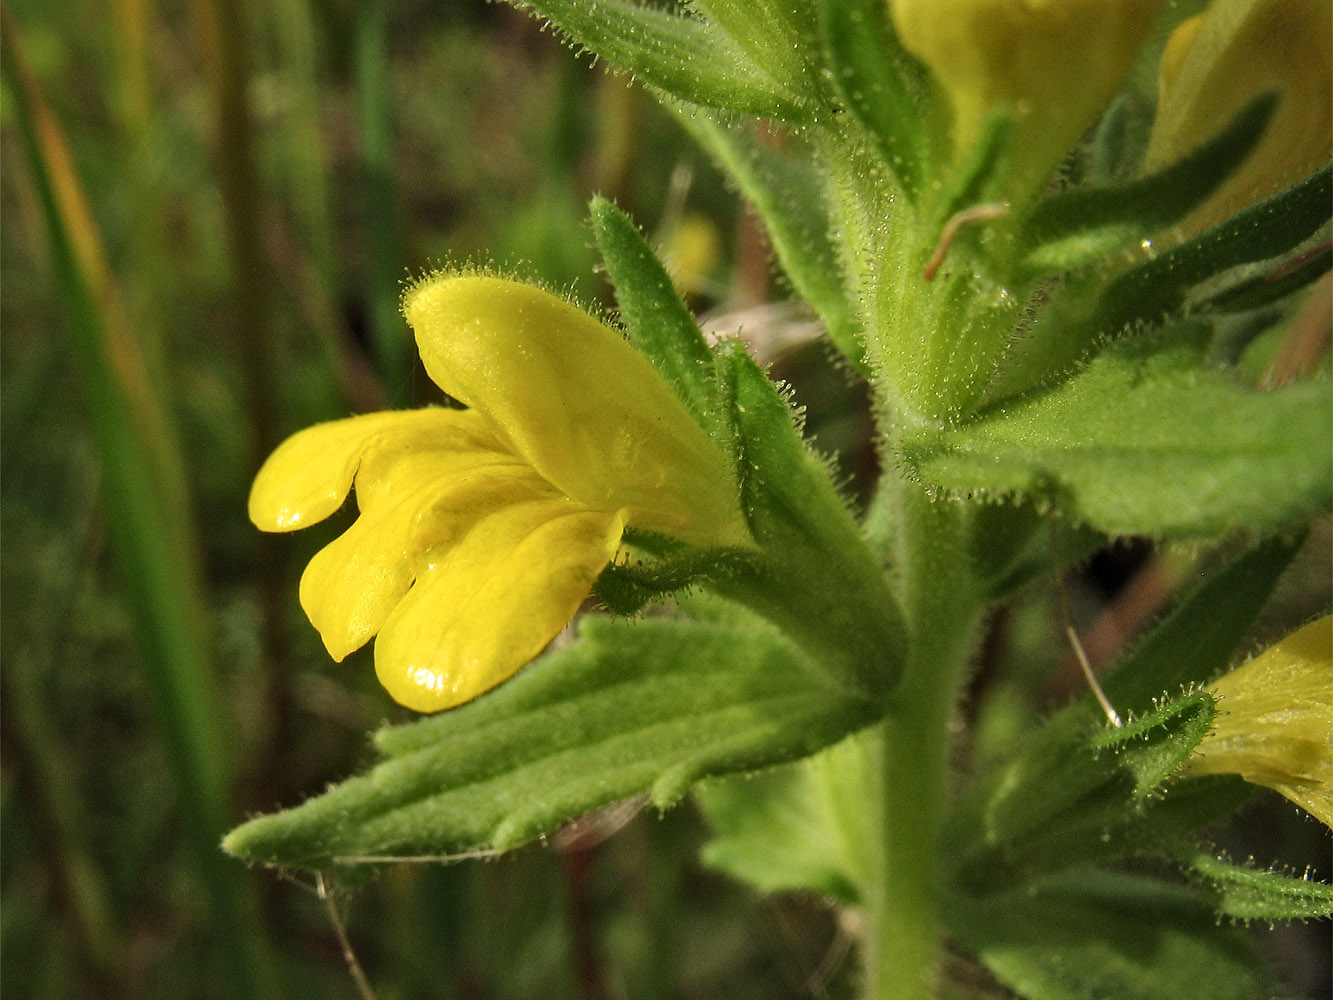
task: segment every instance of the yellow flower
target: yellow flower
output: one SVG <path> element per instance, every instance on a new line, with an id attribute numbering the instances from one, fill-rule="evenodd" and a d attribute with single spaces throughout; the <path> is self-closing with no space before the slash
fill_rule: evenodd
<path id="1" fill-rule="evenodd" d="M 613 330 L 576 308 L 532 286 L 490 277 L 435 275 L 410 289 L 403 304 L 428 374 L 442 390 L 468 407 L 374 413 L 321 424 L 299 432 L 276 449 L 257 474 L 249 500 L 250 518 L 264 531 L 292 531 L 327 517 L 339 508 L 354 483 L 360 515 L 348 531 L 313 557 L 300 582 L 300 601 L 331 655 L 338 661 L 376 636 L 375 659 L 378 678 L 396 701 L 420 712 L 438 711 L 465 702 L 506 679 L 542 650 L 576 612 L 600 572 L 615 556 L 626 528 L 662 533 L 701 547 L 752 545 L 728 462 L 649 364 Z"/>
<path id="2" fill-rule="evenodd" d="M 1190 775 L 1234 773 L 1249 781 L 1275 790 L 1333 828 L 1333 617 L 1326 617 L 1304 627 L 1207 687 L 1217 700 L 1217 715 L 1213 731 L 1202 741 L 1185 768 Z"/>
<path id="3" fill-rule="evenodd" d="M 1168 42 L 1160 66 L 1158 111 L 1145 159 L 1145 170 L 1152 171 L 1171 163 L 1220 130 L 1252 100 L 1269 90 L 1281 91 L 1282 100 L 1261 141 L 1243 165 L 1180 228 L 1185 235 L 1212 226 L 1254 202 L 1292 186 L 1328 162 L 1333 151 L 1333 106 L 1328 98 L 1333 88 L 1333 4 L 1328 0 L 1216 0 L 1206 12 L 1181 23 Z"/>
<path id="4" fill-rule="evenodd" d="M 1117 92 L 1149 32 L 1163 0 L 889 0 L 895 28 L 905 48 L 924 63 L 949 96 L 953 111 L 953 148 L 959 154 L 971 146 L 988 114 L 998 106 L 1010 106 L 1019 117 L 1015 149 L 1015 168 L 1020 196 L 1033 193 Z"/>

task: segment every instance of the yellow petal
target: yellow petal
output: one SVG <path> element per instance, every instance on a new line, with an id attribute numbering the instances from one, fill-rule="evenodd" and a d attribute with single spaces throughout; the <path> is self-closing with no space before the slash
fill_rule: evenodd
<path id="1" fill-rule="evenodd" d="M 894 24 L 903 45 L 926 65 L 951 99 L 954 114 L 953 143 L 959 153 L 970 147 L 987 115 L 998 105 L 1010 106 L 1020 116 L 1016 146 L 1025 184 L 1040 184 L 1120 88 L 1163 3 L 1159 0 L 889 0 Z"/>
<path id="2" fill-rule="evenodd" d="M 1333 828 L 1333 617 L 1326 617 L 1304 627 L 1207 687 L 1218 700 L 1214 730 L 1202 741 L 1186 767 L 1190 774 L 1236 773 L 1247 780 L 1274 789 Z"/>
<path id="3" fill-rule="evenodd" d="M 395 462 L 364 463 L 357 477 L 357 495 L 363 512 L 344 534 L 320 551 L 308 565 L 300 581 L 300 603 L 334 660 L 340 660 L 373 637 L 411 586 L 427 548 L 463 534 L 467 527 L 504 504 L 529 499 L 551 489 L 528 467 L 491 452 L 400 452 Z"/>
<path id="4" fill-rule="evenodd" d="M 1145 170 L 1156 170 L 1180 158 L 1223 127 L 1252 100 L 1270 89 L 1280 91 L 1283 98 L 1261 141 L 1240 169 L 1178 228 L 1183 235 L 1214 225 L 1254 202 L 1298 183 L 1328 161 L 1333 150 L 1333 103 L 1328 99 L 1333 86 L 1333 4 L 1328 0 L 1216 0 L 1205 13 L 1182 23 L 1168 43 L 1160 66 L 1158 111 L 1145 159 Z"/>
<path id="5" fill-rule="evenodd" d="M 415 332 L 426 371 L 443 390 L 486 416 L 519 454 L 560 491 L 594 510 L 623 511 L 627 525 L 668 533 L 699 544 L 744 544 L 750 537 L 737 503 L 737 489 L 728 462 L 649 363 L 613 330 L 573 306 L 533 286 L 491 277 L 436 275 L 421 281 L 404 299 L 404 313 Z"/>
<path id="6" fill-rule="evenodd" d="M 366 450 L 396 442 L 453 440 L 470 447 L 475 446 L 478 436 L 485 433 L 484 423 L 477 415 L 442 409 L 419 410 L 378 412 L 319 424 L 292 435 L 271 454 L 258 471 L 249 498 L 249 515 L 255 526 L 268 531 L 292 531 L 324 519 L 336 511 L 346 498 Z"/>
<path id="7" fill-rule="evenodd" d="M 395 700 L 416 711 L 435 712 L 466 702 L 506 679 L 538 654 L 572 617 L 617 548 L 624 525 L 616 515 L 589 510 L 562 497 L 551 497 L 506 506 L 476 523 L 458 542 L 437 552 L 382 628 L 375 647 L 376 670 L 381 682 Z"/>

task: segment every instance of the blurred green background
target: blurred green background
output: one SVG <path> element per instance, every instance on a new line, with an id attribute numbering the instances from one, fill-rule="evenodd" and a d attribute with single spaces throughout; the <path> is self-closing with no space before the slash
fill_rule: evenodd
<path id="1" fill-rule="evenodd" d="M 344 527 L 350 514 L 296 536 L 262 537 L 244 517 L 248 483 L 263 456 L 286 434 L 323 418 L 434 400 L 396 306 L 403 278 L 440 263 L 488 262 L 610 308 L 584 212 L 593 192 L 614 197 L 665 251 L 696 307 L 724 331 L 742 327 L 760 354 L 795 382 L 819 445 L 837 455 L 854 494 L 875 471 L 861 391 L 810 339 L 810 318 L 784 300 L 753 218 L 646 93 L 575 58 L 528 16 L 477 0 L 435 2 L 69 0 L 5 0 L 0 105 L 0 330 L 0 541 L 3 767 L 0 771 L 0 942 L 5 993 L 16 998 L 357 996 L 333 923 L 310 883 L 242 867 L 217 851 L 219 836 L 246 815 L 296 803 L 370 760 L 367 730 L 405 717 L 376 686 L 367 650 L 334 665 L 297 608 L 295 584 L 305 560 Z M 379 998 L 837 997 L 851 995 L 850 927 L 817 899 L 761 899 L 696 864 L 706 828 L 689 806 L 660 817 L 631 805 L 584 821 L 569 835 L 486 863 L 400 866 L 358 886 L 333 886 L 334 901 Z M 1042 591 L 1000 618 L 1006 652 L 990 651 L 973 696 L 978 758 L 1013 735 L 1055 696 L 1043 680 L 1055 661 L 1050 593 Z M 1327 839 L 1286 809 L 1267 822 L 1275 857 L 1317 855 Z M 949 965 L 960 996 L 1002 996 L 960 957 Z M 1298 610 L 1327 602 L 1326 585 L 1291 587 Z M 1323 527 L 1303 579 L 1320 581 Z"/>

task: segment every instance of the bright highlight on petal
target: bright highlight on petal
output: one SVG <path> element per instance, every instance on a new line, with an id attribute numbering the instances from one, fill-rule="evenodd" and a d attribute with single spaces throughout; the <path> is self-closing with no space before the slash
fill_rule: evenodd
<path id="1" fill-rule="evenodd" d="M 1333 828 L 1333 617 L 1326 617 L 1304 627 L 1212 684 L 1208 689 L 1218 700 L 1215 729 L 1202 741 L 1185 769 L 1189 775 L 1234 773 L 1249 781 L 1274 789 L 1329 826 Z"/>
<path id="2" fill-rule="evenodd" d="M 715 547 L 752 545 L 728 461 L 648 363 L 613 330 L 552 295 L 514 282 L 482 277 L 432 276 L 413 288 L 404 302 L 428 371 L 442 389 L 471 408 L 374 413 L 321 424 L 293 435 L 274 452 L 257 474 L 248 505 L 253 522 L 266 531 L 294 530 L 331 516 L 354 489 L 360 517 L 310 561 L 300 583 L 300 602 L 333 658 L 341 659 L 376 636 L 376 673 L 393 698 L 416 711 L 435 712 L 468 701 L 509 677 L 542 650 L 573 616 L 603 569 L 615 557 L 627 526 L 667 534 L 690 544 Z"/>
<path id="3" fill-rule="evenodd" d="M 624 527 L 617 515 L 582 509 L 563 497 L 552 495 L 502 508 L 479 521 L 459 543 L 426 555 L 430 561 L 405 599 L 400 602 L 382 629 L 374 651 L 378 678 L 396 701 L 420 712 L 434 712 L 468 701 L 504 680 L 538 654 L 574 615 L 598 575 L 615 554 Z"/>

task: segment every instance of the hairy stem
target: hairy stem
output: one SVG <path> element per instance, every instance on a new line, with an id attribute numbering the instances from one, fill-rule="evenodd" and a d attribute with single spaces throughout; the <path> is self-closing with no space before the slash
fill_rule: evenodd
<path id="1" fill-rule="evenodd" d="M 889 716 L 879 729 L 869 820 L 873 846 L 867 873 L 864 997 L 875 1000 L 926 1000 L 934 995 L 941 935 L 939 833 L 947 800 L 951 716 L 955 709 L 958 687 L 978 637 L 982 605 L 965 559 L 965 508 L 928 499 L 913 483 L 897 482 L 898 530 L 896 541 L 901 599 L 909 620 L 911 647 L 901 684 L 893 691 Z"/>

